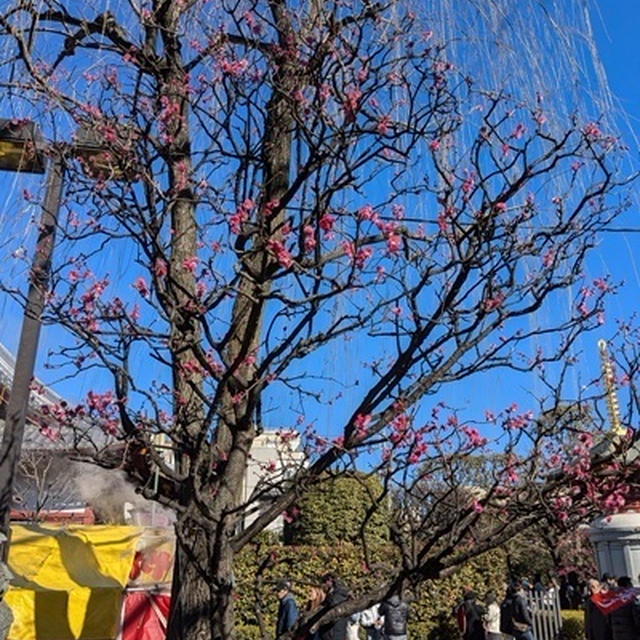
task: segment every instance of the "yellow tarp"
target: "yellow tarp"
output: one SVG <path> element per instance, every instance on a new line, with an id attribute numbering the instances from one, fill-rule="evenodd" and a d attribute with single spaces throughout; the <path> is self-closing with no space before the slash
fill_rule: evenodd
<path id="1" fill-rule="evenodd" d="M 127 582 L 138 541 L 143 531 L 142 527 L 122 526 L 87 526 L 13 525 L 8 564 L 14 576 L 13 583 L 5 598 L 15 617 L 9 635 L 9 640 L 108 640 L 117 636 L 123 589 Z"/>

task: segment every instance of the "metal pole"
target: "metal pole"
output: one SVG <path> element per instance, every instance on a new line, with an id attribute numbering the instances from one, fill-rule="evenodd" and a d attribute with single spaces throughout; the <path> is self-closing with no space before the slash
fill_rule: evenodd
<path id="1" fill-rule="evenodd" d="M 0 451 L 0 527 L 8 539 L 2 546 L 2 559 L 6 560 L 8 553 L 10 533 L 10 516 L 14 479 L 20 457 L 31 384 L 33 376 L 45 297 L 49 284 L 58 213 L 61 201 L 64 169 L 62 153 L 58 150 L 54 150 L 47 178 L 46 192 L 41 215 L 39 232 L 29 278 L 30 282 L 23 318 L 19 344 L 16 359 L 10 396 L 7 405 L 5 424 Z"/>

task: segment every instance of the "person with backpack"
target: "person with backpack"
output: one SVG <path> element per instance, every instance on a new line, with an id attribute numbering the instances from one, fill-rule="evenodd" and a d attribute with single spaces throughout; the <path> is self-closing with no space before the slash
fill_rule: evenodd
<path id="1" fill-rule="evenodd" d="M 511 636 L 517 640 L 535 640 L 533 633 L 533 622 L 530 610 L 522 588 L 522 584 L 520 580 L 516 579 L 507 589 L 506 596 L 500 607 L 500 631 L 505 634 Z"/>
<path id="2" fill-rule="evenodd" d="M 384 619 L 384 636 L 385 640 L 406 640 L 407 636 L 407 625 L 409 610 L 409 605 L 399 595 L 395 594 L 388 599 L 383 601 L 379 610 L 380 614 Z"/>

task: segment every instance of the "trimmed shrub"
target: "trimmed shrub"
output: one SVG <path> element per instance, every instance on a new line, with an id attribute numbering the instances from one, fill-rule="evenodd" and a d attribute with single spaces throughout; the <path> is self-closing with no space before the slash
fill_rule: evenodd
<path id="1" fill-rule="evenodd" d="M 389 513 L 380 480 L 376 477 L 362 474 L 354 474 L 333 478 L 325 475 L 318 484 L 309 488 L 300 498 L 295 510 L 296 514 L 294 520 L 285 527 L 285 543 L 302 545 L 319 546 L 347 543 L 360 544 L 364 535 L 370 548 L 388 544 L 389 534 Z"/>
<path id="2" fill-rule="evenodd" d="M 584 640 L 585 636 L 584 611 L 580 610 L 564 610 L 561 612 L 562 620 L 562 636 L 563 640 Z"/>
<path id="3" fill-rule="evenodd" d="M 329 571 L 336 571 L 355 596 L 376 584 L 385 577 L 382 572 L 368 570 L 365 565 L 361 547 L 347 543 L 337 543 L 331 546 L 275 545 L 265 540 L 244 550 L 238 557 L 235 566 L 236 588 L 236 617 L 238 638 L 253 640 L 260 637 L 259 626 L 260 617 L 266 631 L 272 635 L 277 609 L 277 600 L 272 588 L 278 579 L 285 577 L 291 580 L 293 593 L 301 610 L 306 606 L 310 585 L 318 585 L 320 576 Z M 504 556 L 499 550 L 485 554 L 470 562 L 448 578 L 424 581 L 413 595 L 409 628 L 410 637 L 432 640 L 450 640 L 458 635 L 455 619 L 452 610 L 466 588 L 473 588 L 481 599 L 488 589 L 494 589 L 501 596 L 507 569 Z M 391 565 L 395 553 L 393 549 L 380 550 L 378 559 Z"/>

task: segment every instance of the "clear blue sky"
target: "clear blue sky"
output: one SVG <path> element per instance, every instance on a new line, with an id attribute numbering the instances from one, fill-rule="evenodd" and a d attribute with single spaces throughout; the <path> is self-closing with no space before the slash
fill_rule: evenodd
<path id="1" fill-rule="evenodd" d="M 593 0 L 596 9 L 592 14 L 592 21 L 599 51 L 611 88 L 629 117 L 629 122 L 640 137 L 640 0 L 597 0 Z M 624 294 L 612 302 L 610 318 L 627 315 L 638 307 L 640 300 L 640 252 L 636 251 L 640 244 L 640 233 L 614 233 L 605 239 L 598 251 L 593 265 L 594 271 L 612 271 L 616 279 L 624 278 L 627 283 Z M 0 299 L 0 340 L 14 352 L 17 346 L 18 330 L 15 308 Z M 64 395 L 71 394 L 70 400 L 76 400 L 91 387 L 91 381 L 69 385 L 61 385 L 57 390 Z M 480 382 L 465 389 L 465 398 L 458 399 L 461 405 L 472 404 L 479 394 L 487 395 Z M 40 367 L 45 358 L 48 338 L 53 332 L 45 327 L 41 344 L 41 353 L 37 374 L 46 381 L 50 375 Z M 640 229 L 640 207 L 636 204 L 625 217 L 624 226 Z M 585 350 L 593 353 L 593 370 L 586 373 L 587 377 L 597 372 L 598 363 L 595 342 L 598 336 L 589 336 L 589 344 L 582 345 Z M 508 383 L 510 373 L 506 372 L 496 386 Z M 603 332 L 602 338 L 613 332 L 613 327 L 611 322 Z M 634 155 L 638 157 L 637 145 L 630 140 Z M 558 2 L 579 2 L 583 0 L 558 0 Z M 492 400 L 499 403 L 498 393 Z M 0 205 L 2 205 L 4 196 L 0 196 Z M 342 354 L 337 353 L 335 357 L 340 358 Z M 551 58 L 548 64 L 554 64 Z"/>
<path id="2" fill-rule="evenodd" d="M 636 0 L 600 0 L 597 4 L 600 13 L 593 11 L 592 20 L 599 52 L 612 89 L 619 98 L 632 119 L 636 132 L 640 133 L 640 2 Z"/>

